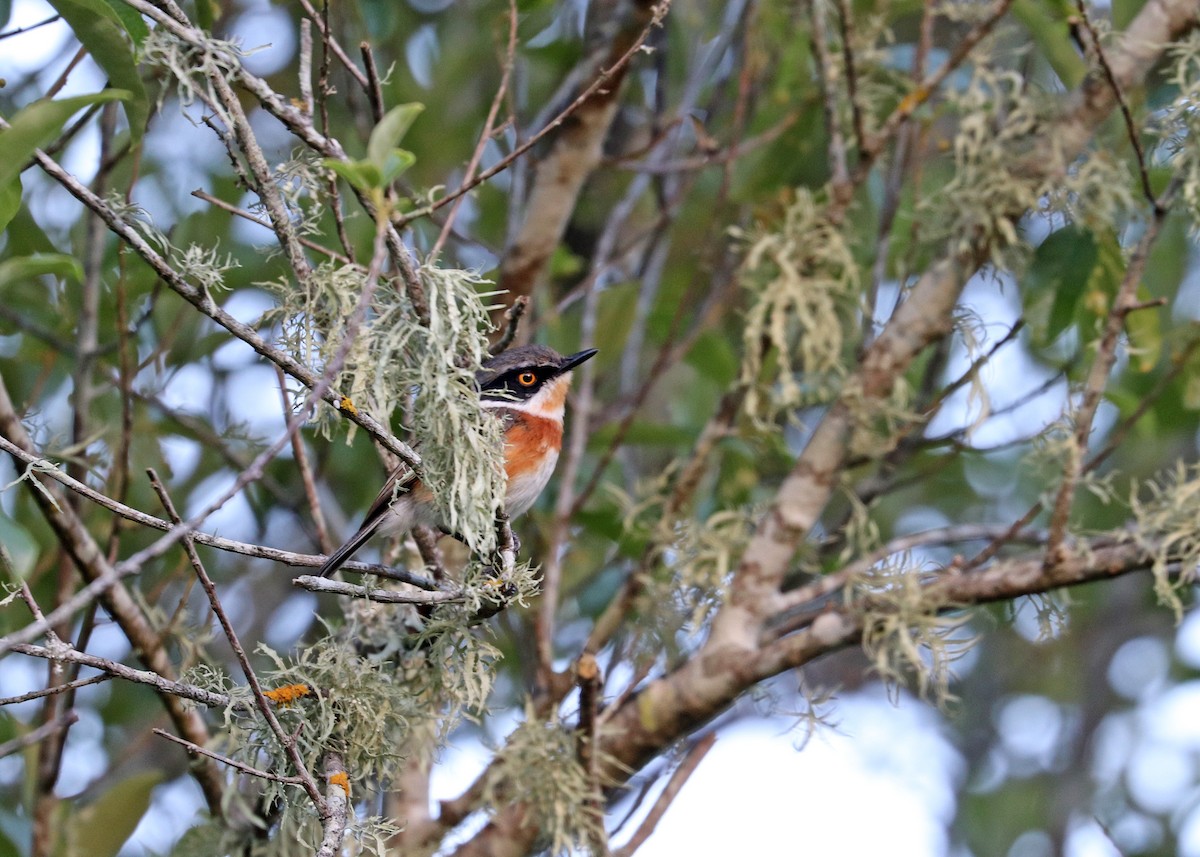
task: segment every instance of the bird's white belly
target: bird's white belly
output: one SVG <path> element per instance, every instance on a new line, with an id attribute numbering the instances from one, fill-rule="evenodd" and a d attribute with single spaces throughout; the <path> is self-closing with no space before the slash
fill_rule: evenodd
<path id="1" fill-rule="evenodd" d="M 559 454 L 555 451 L 544 456 L 538 468 L 532 473 L 519 480 L 510 480 L 507 487 L 505 501 L 506 510 L 511 519 L 521 515 L 531 507 L 548 482 L 557 464 Z"/>

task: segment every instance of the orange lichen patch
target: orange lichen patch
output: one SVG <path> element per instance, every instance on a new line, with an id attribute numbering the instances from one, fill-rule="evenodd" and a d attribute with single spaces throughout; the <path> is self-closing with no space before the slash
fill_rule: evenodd
<path id="1" fill-rule="evenodd" d="M 311 687 L 306 684 L 292 684 L 269 690 L 264 692 L 264 696 L 279 705 L 283 706 L 288 705 L 303 697 L 310 695 L 312 691 Z"/>
<path id="2" fill-rule="evenodd" d="M 340 400 L 339 405 L 339 409 L 344 412 L 356 416 L 358 413 L 357 409 L 349 397 L 343 396 Z"/>
<path id="3" fill-rule="evenodd" d="M 908 114 L 912 112 L 919 106 L 929 99 L 930 91 L 927 87 L 919 86 L 917 88 L 906 95 L 901 101 L 897 109 L 901 114 Z"/>
<path id="4" fill-rule="evenodd" d="M 350 786 L 348 776 L 346 772 L 338 772 L 329 777 L 329 782 L 342 788 L 347 798 L 350 798 Z"/>

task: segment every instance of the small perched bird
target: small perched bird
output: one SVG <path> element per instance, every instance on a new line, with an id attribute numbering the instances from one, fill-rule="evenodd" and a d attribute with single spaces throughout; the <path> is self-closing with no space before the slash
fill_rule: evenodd
<path id="1" fill-rule="evenodd" d="M 588 349 L 565 357 L 545 346 L 530 345 L 513 348 L 485 361 L 476 376 L 483 406 L 502 421 L 506 478 L 505 509 L 511 518 L 528 511 L 546 485 L 556 465 L 562 445 L 564 407 L 572 370 L 596 354 L 597 349 Z M 372 536 L 404 533 L 420 524 L 443 528 L 430 491 L 406 464 L 392 472 L 355 535 L 328 557 L 318 572 L 322 577 L 332 574 Z"/>

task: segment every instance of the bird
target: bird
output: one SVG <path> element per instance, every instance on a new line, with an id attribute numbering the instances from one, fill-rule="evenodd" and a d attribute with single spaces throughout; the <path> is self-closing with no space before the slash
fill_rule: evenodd
<path id="1" fill-rule="evenodd" d="M 564 357 L 550 347 L 533 344 L 511 348 L 484 361 L 476 376 L 481 406 L 502 422 L 506 479 L 505 510 L 511 519 L 522 514 L 530 508 L 545 487 L 556 466 L 562 445 L 564 409 L 573 370 L 599 352 L 593 347 Z M 318 575 L 330 576 L 369 540 L 376 535 L 398 535 L 419 525 L 434 526 L 446 533 L 430 491 L 409 466 L 402 464 L 392 471 L 355 534 L 325 560 Z"/>

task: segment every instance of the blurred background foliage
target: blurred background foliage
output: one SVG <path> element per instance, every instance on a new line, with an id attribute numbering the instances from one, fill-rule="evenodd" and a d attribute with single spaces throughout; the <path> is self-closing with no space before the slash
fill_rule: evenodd
<path id="1" fill-rule="evenodd" d="M 754 237 L 779 230 L 797 189 L 821 195 L 833 169 L 806 3 L 679 1 L 631 69 L 612 130 L 534 301 L 527 332 L 566 353 L 594 336 L 597 388 L 578 488 L 603 468 L 576 515 L 565 553 L 557 655 L 572 658 L 596 618 L 657 535 L 643 518 L 657 479 L 686 457 L 742 370 L 750 295 L 737 270 Z M 1147 576 L 1133 576 L 975 611 L 961 633 L 980 638 L 961 660 L 938 722 L 963 764 L 940 773 L 956 790 L 957 810 L 939 848 L 957 854 L 1108 853 L 1077 850 L 1097 825 L 1121 854 L 1200 853 L 1200 627 L 1158 604 Z M 926 428 L 862 456 L 827 512 L 807 566 L 832 571 L 865 546 L 846 536 L 845 522 L 859 519 L 880 541 L 958 523 L 1010 524 L 1057 486 L 1062 410 L 1089 367 L 1100 327 L 1145 220 L 1138 216 L 1136 166 L 1120 115 L 1112 116 L 1095 142 L 1114 203 L 1052 207 L 1025 216 L 1002 261 L 971 282 L 958 309 L 959 329 L 909 370 L 910 404 L 927 403 L 1021 321 L 1025 325 L 972 382 L 953 392 Z M 0 373 L 39 447 L 106 491 L 122 423 L 118 331 L 127 330 L 137 358 L 128 483 L 120 488 L 124 503 L 159 514 L 144 468 L 158 469 L 186 517 L 218 494 L 283 425 L 286 407 L 273 369 L 161 286 L 151 271 L 112 241 L 104 242 L 94 390 L 84 439 L 71 436 L 81 281 L 65 260 L 33 277 L 17 267 L 33 255 L 85 256 L 89 221 L 62 188 L 34 168 L 21 174 L 22 196 L 1 241 Z M 270 233 L 192 195 L 195 189 L 242 208 L 254 207 L 197 105 L 183 105 L 162 68 L 144 68 L 146 96 L 125 101 L 111 144 L 102 149 L 94 110 L 54 155 L 86 182 L 107 157 L 102 196 L 114 190 L 179 248 L 196 241 L 231 261 L 214 300 L 252 324 L 273 302 L 263 284 L 289 275 Z M 1098 414 L 1097 444 L 1117 441 L 1094 491 L 1080 491 L 1072 519 L 1080 534 L 1119 529 L 1129 522 L 1128 496 L 1177 460 L 1195 461 L 1200 397 L 1195 325 L 1200 301 L 1192 216 L 1171 213 L 1149 257 L 1139 296 L 1164 302 L 1139 312 Z M 497 88 L 508 36 L 506 3 L 356 0 L 327 10 L 342 45 L 369 41 L 381 69 L 386 106 L 418 101 L 427 107 L 403 142 L 418 157 L 402 180 L 411 208 L 460 181 Z M 839 310 L 859 332 L 886 318 L 898 292 L 939 255 L 954 205 L 955 139 L 963 114 L 938 98 L 917 112 L 906 161 L 883 160 L 854 194 L 841 234 L 858 267 L 858 288 Z M 81 690 L 59 789 L 67 827 L 152 814 L 141 846 L 165 851 L 198 804 L 183 759 L 148 732 L 164 715 L 149 691 L 111 681 Z M 615 2 L 519 2 L 518 49 L 502 114 L 510 118 L 483 150 L 486 168 L 574 97 L 563 84 L 619 20 Z M 60 97 L 98 91 L 115 67 L 84 55 L 65 20 L 17 33 L 71 4 L 0 0 L 0 114 L 10 119 L 66 76 Z M 696 522 L 770 499 L 828 399 L 817 380 L 793 413 L 771 415 L 768 428 L 743 418 L 723 440 L 697 494 Z M 1023 94 L 1049 105 L 1085 73 L 1076 7 L 1057 0 L 1017 0 L 986 47 L 991 67 L 1017 81 Z M 209 550 L 205 556 L 242 638 L 285 650 L 318 631 L 315 615 L 339 616 L 334 600 L 296 591 L 282 565 Z M 857 0 L 850 4 L 866 125 L 873 128 L 903 100 L 924 17 L 917 1 Z M 292 452 L 205 526 L 225 537 L 320 553 Z M 295 98 L 299 5 L 201 0 L 189 13 L 251 49 L 244 63 L 279 92 Z M 522 212 L 531 161 L 520 161 L 466 198 L 440 262 L 494 276 Z M 228 656 L 175 553 L 139 575 L 138 591 L 184 666 Z M 382 482 L 383 464 L 361 432 L 350 443 L 305 436 L 332 533 L 347 534 Z M 532 628 L 537 608 L 511 608 L 492 621 L 487 632 L 502 654 L 488 718 L 460 728 L 481 737 L 510 728 L 532 686 Z M 53 603 L 63 558 L 26 489 L 13 485 L 0 496 L 0 538 L 43 604 Z M 33 750 L 0 761 L 0 853 L 26 853 Z M 363 156 L 371 126 L 361 90 L 333 62 L 327 124 L 353 157 Z M 862 653 L 847 650 L 806 667 L 805 685 L 854 695 L 875 680 Z M 675 636 L 647 604 L 616 645 L 686 658 L 688 625 Z M 930 67 L 945 60 L 984 5 L 947 2 L 933 24 Z M 545 555 L 558 483 L 517 526 L 528 557 Z M 1180 93 L 1164 64 L 1145 91 L 1130 94 L 1136 116 L 1152 119 Z M 250 117 L 272 164 L 292 158 L 297 142 L 257 108 Z M 9 656 L 0 666 L 5 695 L 41 686 L 45 665 Z M 24 733 L 36 720 L 35 703 L 0 710 L 0 742 Z M 422 255 L 433 246 L 447 210 L 412 223 L 411 244 Z M 101 621 L 91 649 L 116 660 L 129 655 L 122 635 Z M 359 258 L 369 258 L 373 224 L 359 211 L 345 225 Z M 1121 29 L 1143 5 L 1129 0 L 1091 11 Z M 1150 179 L 1159 192 L 1173 173 L 1165 145 L 1152 149 Z M 146 546 L 155 533 L 118 524 L 121 556 Z M 108 512 L 83 503 L 79 511 L 102 541 L 115 526 Z M 774 686 L 779 711 L 805 704 L 792 680 Z M 0 611 L 0 632 L 23 627 L 28 617 L 15 605 Z M 332 246 L 337 225 L 326 211 L 312 236 Z M 146 135 L 133 141 L 127 122 L 148 110 Z M 947 81 L 947 91 L 968 91 L 969 68 Z M 116 853 L 129 829 L 110 844 L 67 853 Z M 847 364 L 862 343 L 859 334 L 841 346 Z M 949 548 L 922 553 L 928 562 L 949 562 Z M 148 800 L 160 777 L 177 788 Z M 740 706 L 718 726 L 756 713 Z M 19 476 L 6 459 L 0 482 Z"/>

